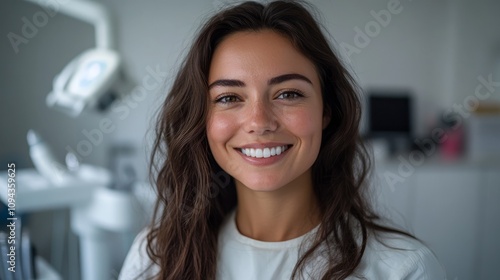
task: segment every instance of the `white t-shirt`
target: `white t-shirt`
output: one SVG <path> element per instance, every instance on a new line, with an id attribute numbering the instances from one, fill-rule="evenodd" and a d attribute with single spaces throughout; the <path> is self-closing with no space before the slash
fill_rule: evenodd
<path id="1" fill-rule="evenodd" d="M 306 249 L 307 240 L 313 236 L 318 226 L 303 236 L 290 240 L 279 242 L 265 242 L 252 239 L 242 235 L 237 229 L 235 221 L 235 212 L 233 211 L 222 226 L 219 236 L 218 247 L 218 257 L 217 280 L 264 280 L 289 279 L 301 253 Z M 382 233 L 381 237 L 386 246 L 378 242 L 374 237 L 369 238 L 365 252 L 359 265 L 356 270 L 356 275 L 370 280 L 377 279 L 385 280 L 446 279 L 443 269 L 432 252 L 420 242 L 411 238 L 394 234 L 388 234 Z M 145 279 L 154 275 L 158 272 L 158 267 L 152 266 L 143 275 L 139 276 L 151 263 L 147 255 L 145 237 L 147 232 L 143 231 L 138 235 L 131 248 L 120 273 L 119 280 Z M 324 260 L 319 254 L 314 261 L 310 262 L 304 271 L 306 279 L 320 279 Z M 347 279 L 358 279 L 354 275 Z"/>

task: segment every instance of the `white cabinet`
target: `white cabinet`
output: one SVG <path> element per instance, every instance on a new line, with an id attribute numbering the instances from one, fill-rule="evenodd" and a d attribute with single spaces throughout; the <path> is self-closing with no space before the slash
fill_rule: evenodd
<path id="1" fill-rule="evenodd" d="M 376 191 L 376 197 L 377 209 L 400 225 L 401 225 L 429 245 L 446 269 L 448 279 L 498 279 L 500 272 L 500 163 L 475 163 L 464 161 L 449 163 L 430 160 L 420 166 L 416 166 L 411 174 L 401 173 L 401 160 L 387 162 L 377 162 L 375 176 L 372 186 Z M 395 181 L 389 178 L 400 178 Z"/>
<path id="2" fill-rule="evenodd" d="M 477 261 L 478 265 L 478 271 L 479 279 L 495 279 L 499 277 L 500 273 L 500 169 L 493 169 L 488 171 L 485 175 L 486 186 L 483 190 L 480 210 L 481 218 L 480 216 L 479 249 L 480 254 Z"/>

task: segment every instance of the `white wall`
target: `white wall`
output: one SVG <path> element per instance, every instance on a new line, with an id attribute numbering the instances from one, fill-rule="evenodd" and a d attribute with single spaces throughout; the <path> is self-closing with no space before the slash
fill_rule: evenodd
<path id="1" fill-rule="evenodd" d="M 456 2 L 458 16 L 455 24 L 458 35 L 455 42 L 450 42 L 450 48 L 454 48 L 455 55 L 453 59 L 454 67 L 453 71 L 454 75 L 452 91 L 448 93 L 447 102 L 462 103 L 469 96 L 474 95 L 476 87 L 479 83 L 477 79 L 479 75 L 484 77 L 495 72 L 495 68 L 500 66 L 500 32 L 497 30 L 500 25 L 500 19 L 499 15 L 500 7 L 500 1 L 488 0 L 471 1 L 461 0 Z M 489 100 L 500 101 L 500 92 L 497 88 Z M 496 73 L 497 77 L 497 82 L 500 73 Z"/>

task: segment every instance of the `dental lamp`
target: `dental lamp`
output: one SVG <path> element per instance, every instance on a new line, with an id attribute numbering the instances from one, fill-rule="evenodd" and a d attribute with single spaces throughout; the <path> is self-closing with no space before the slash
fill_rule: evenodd
<path id="1" fill-rule="evenodd" d="M 117 97 L 117 91 L 113 89 L 119 80 L 119 69 L 121 62 L 117 53 L 111 50 L 101 49 L 91 49 L 81 54 L 68 64 L 60 74 L 54 79 L 53 86 L 53 91 L 49 93 L 46 99 L 47 105 L 74 117 L 80 115 L 84 109 L 96 109 L 104 112 Z"/>
<path id="2" fill-rule="evenodd" d="M 114 47 L 110 18 L 108 13 L 104 7 L 98 3 L 80 0 L 69 0 L 62 4 L 54 5 L 54 1 L 27 0 L 38 5 L 53 9 L 57 7 L 57 11 L 69 16 L 92 24 L 95 28 L 95 48 L 86 51 L 76 57 L 54 78 L 53 89 L 46 98 L 46 103 L 50 107 L 63 112 L 73 117 L 77 117 L 85 110 L 105 111 L 123 92 L 127 92 L 131 88 L 123 76 L 122 67 L 122 59 Z"/>

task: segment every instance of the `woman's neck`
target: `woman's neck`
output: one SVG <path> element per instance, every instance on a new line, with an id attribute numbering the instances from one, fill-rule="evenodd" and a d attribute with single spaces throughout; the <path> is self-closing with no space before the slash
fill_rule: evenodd
<path id="1" fill-rule="evenodd" d="M 289 184 L 275 191 L 264 192 L 262 191 L 258 192 L 250 189 L 238 182 L 236 184 L 238 199 L 238 207 L 236 213 L 236 223 L 240 233 L 250 238 L 262 241 L 274 242 L 288 240 L 301 236 L 308 232 L 318 225 L 320 221 L 320 213 L 317 199 L 313 190 L 311 176 L 310 172 L 308 171 Z"/>

